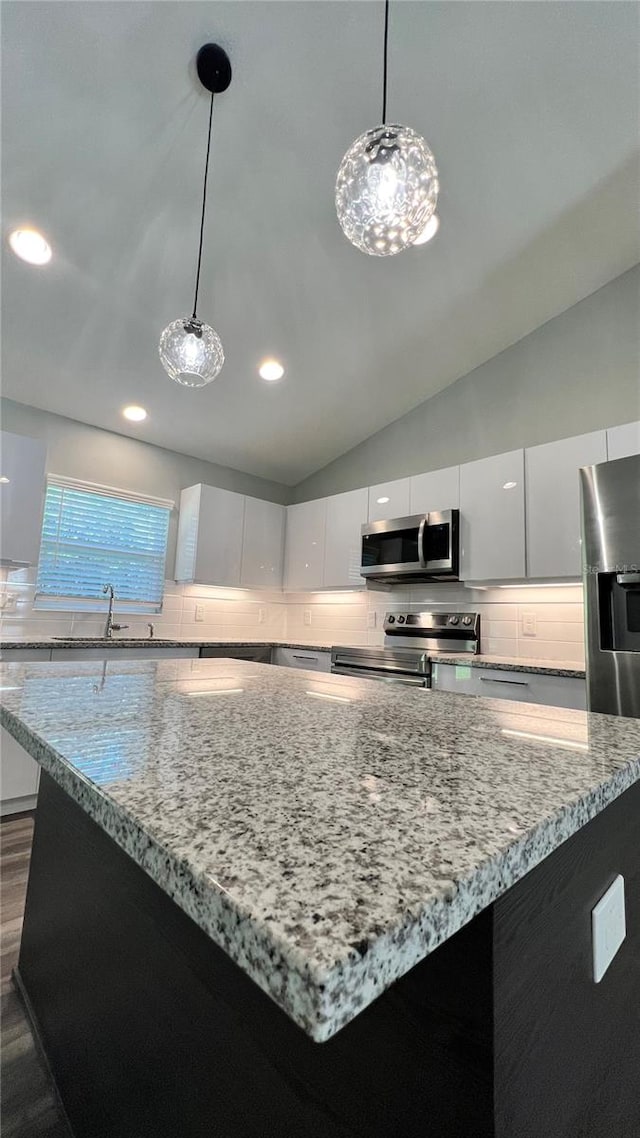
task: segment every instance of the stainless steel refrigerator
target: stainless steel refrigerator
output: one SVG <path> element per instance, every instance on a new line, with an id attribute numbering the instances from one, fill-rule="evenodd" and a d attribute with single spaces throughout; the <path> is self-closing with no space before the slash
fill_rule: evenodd
<path id="1" fill-rule="evenodd" d="M 582 500 L 583 542 L 582 546 L 585 613 L 588 707 L 592 711 L 640 718 L 640 456 L 632 456 L 580 469 Z"/>

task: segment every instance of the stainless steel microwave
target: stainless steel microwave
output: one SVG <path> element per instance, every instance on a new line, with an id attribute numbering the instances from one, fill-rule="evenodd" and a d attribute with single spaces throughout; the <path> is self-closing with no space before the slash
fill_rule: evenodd
<path id="1" fill-rule="evenodd" d="M 409 583 L 413 581 L 436 580 L 457 580 L 459 568 L 459 511 L 455 509 L 369 523 L 362 526 L 361 561 L 361 575 L 369 580 Z"/>

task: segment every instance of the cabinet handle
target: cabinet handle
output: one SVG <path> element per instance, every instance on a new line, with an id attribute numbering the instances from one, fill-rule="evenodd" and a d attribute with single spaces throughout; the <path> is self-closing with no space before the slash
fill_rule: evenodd
<path id="1" fill-rule="evenodd" d="M 294 653 L 293 656 L 294 659 L 316 662 L 317 658 L 315 657 L 298 655 Z"/>
<path id="2" fill-rule="evenodd" d="M 528 681 L 505 679 L 501 679 L 490 677 L 481 676 L 480 678 L 481 682 L 485 682 L 505 684 L 521 686 L 528 686 Z"/>

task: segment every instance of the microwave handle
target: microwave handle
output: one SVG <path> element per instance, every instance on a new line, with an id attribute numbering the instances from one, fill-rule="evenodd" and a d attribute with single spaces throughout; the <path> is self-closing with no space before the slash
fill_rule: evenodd
<path id="1" fill-rule="evenodd" d="M 640 587 L 640 572 L 631 572 L 627 573 L 618 573 L 616 577 L 617 584 L 625 588 L 633 588 Z"/>
<path id="2" fill-rule="evenodd" d="M 424 514 L 420 523 L 418 533 L 418 544 L 419 560 L 421 568 L 426 568 L 427 564 L 426 552 L 424 546 L 425 532 L 428 520 L 428 514 Z"/>

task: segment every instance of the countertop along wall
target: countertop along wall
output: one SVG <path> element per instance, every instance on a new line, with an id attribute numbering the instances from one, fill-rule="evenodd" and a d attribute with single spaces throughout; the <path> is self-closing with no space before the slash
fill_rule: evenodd
<path id="1" fill-rule="evenodd" d="M 5 430 L 45 440 L 47 447 L 47 472 L 173 500 L 177 504 L 170 521 L 167 552 L 166 577 L 173 577 L 180 493 L 183 488 L 200 482 L 255 497 L 285 504 L 291 500 L 292 488 L 233 469 L 204 461 L 22 404 L 3 398 L 0 402 L 2 426 Z"/>
<path id="2" fill-rule="evenodd" d="M 399 478 L 640 419 L 640 266 L 636 266 L 460 379 L 294 487 L 294 501 L 299 502 Z M 425 345 L 425 372 L 428 368 L 428 345 Z"/>

